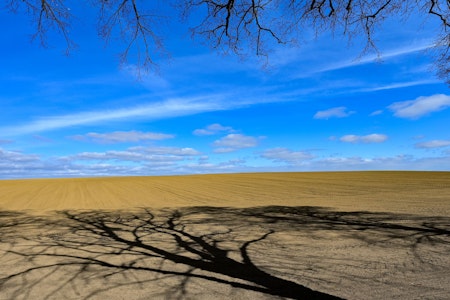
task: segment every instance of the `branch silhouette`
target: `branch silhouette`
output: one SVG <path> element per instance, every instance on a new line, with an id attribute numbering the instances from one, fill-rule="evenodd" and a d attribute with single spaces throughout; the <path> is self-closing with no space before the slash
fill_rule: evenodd
<path id="1" fill-rule="evenodd" d="M 266 260 L 274 259 L 273 247 L 283 253 L 276 236 L 300 233 L 313 236 L 324 232 L 337 232 L 342 236 L 381 246 L 397 243 L 402 247 L 408 246 L 419 261 L 424 255 L 418 249 L 421 244 L 435 245 L 435 251 L 448 251 L 450 247 L 450 218 L 442 217 L 427 218 L 418 216 L 361 212 L 336 212 L 325 208 L 269 206 L 240 209 L 236 208 L 194 207 L 156 211 L 145 209 L 133 212 L 80 211 L 65 211 L 54 217 L 33 217 L 25 214 L 10 212 L 0 212 L 0 245 L 5 245 L 1 259 L 15 259 L 21 262 L 21 267 L 14 271 L 4 270 L 0 272 L 0 290 L 8 290 L 11 298 L 30 299 L 33 288 L 53 280 L 63 271 L 65 275 L 50 287 L 42 299 L 57 298 L 69 289 L 76 290 L 82 299 L 93 299 L 113 288 L 144 286 L 157 283 L 162 289 L 156 292 L 172 299 L 187 299 L 193 294 L 192 284 L 205 281 L 234 289 L 250 291 L 273 297 L 292 299 L 341 299 L 327 293 L 311 289 L 302 283 L 302 276 L 290 277 L 297 272 L 295 265 L 290 265 L 288 252 L 271 265 L 284 258 L 286 264 L 280 267 L 285 273 L 275 272 L 269 264 L 261 264 L 261 256 L 267 256 Z M 81 292 L 77 291 L 76 282 L 91 282 L 99 279 L 113 282 Z M 320 280 L 316 278 L 306 278 L 305 283 Z M 301 247 L 290 250 L 302 252 Z"/>
<path id="2" fill-rule="evenodd" d="M 128 58 L 141 69 L 158 71 L 158 59 L 169 56 L 164 45 L 164 37 L 175 34 L 174 30 L 165 33 L 163 29 L 171 25 L 178 25 L 174 20 L 174 16 L 179 15 L 186 21 L 183 25 L 190 29 L 193 36 L 220 52 L 231 52 L 244 57 L 250 54 L 267 58 L 279 43 L 297 46 L 310 39 L 308 33 L 313 32 L 317 36 L 324 33 L 329 33 L 347 38 L 349 42 L 360 37 L 364 44 L 361 55 L 373 50 L 378 54 L 376 33 L 390 29 L 381 27 L 388 19 L 410 25 L 404 21 L 413 17 L 425 23 L 430 19 L 436 23 L 433 46 L 435 54 L 434 66 L 439 76 L 446 81 L 450 81 L 450 5 L 448 0 L 375 0 L 371 1 L 339 0 L 276 1 L 268 0 L 193 0 L 149 2 L 133 0 L 97 0 L 81 1 L 77 4 L 62 0 L 7 0 L 4 6 L 8 11 L 28 14 L 32 23 L 36 28 L 33 37 L 46 46 L 49 31 L 56 30 L 66 42 L 67 54 L 76 47 L 71 35 L 71 27 L 77 24 L 71 8 L 84 3 L 85 9 L 96 10 L 98 14 L 95 19 L 99 36 L 107 42 L 118 39 L 122 41 L 121 61 L 125 62 Z"/>

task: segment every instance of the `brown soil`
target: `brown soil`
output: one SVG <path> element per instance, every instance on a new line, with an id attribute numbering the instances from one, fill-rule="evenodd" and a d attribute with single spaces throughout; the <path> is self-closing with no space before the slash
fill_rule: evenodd
<path id="1" fill-rule="evenodd" d="M 450 172 L 325 172 L 321 173 L 263 173 L 183 176 L 13 180 L 0 180 L 0 299 L 300 299 L 448 299 L 450 290 Z"/>

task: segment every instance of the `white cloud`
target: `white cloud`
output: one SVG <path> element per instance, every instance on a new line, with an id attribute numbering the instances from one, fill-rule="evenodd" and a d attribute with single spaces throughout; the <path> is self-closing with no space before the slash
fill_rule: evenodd
<path id="1" fill-rule="evenodd" d="M 139 162 L 156 160 L 156 161 L 162 158 L 159 156 L 147 156 L 142 153 L 130 151 L 116 151 L 112 151 L 100 152 L 84 152 L 71 156 L 67 157 L 68 160 L 107 160 L 126 161 Z"/>
<path id="2" fill-rule="evenodd" d="M 417 119 L 424 116 L 434 112 L 440 111 L 450 107 L 450 96 L 442 94 L 435 94 L 435 95 L 423 97 L 418 97 L 417 99 L 413 100 L 392 103 L 388 108 L 393 112 L 396 117 L 412 119 Z"/>
<path id="3" fill-rule="evenodd" d="M 409 155 L 398 155 L 391 157 L 375 157 L 369 158 L 356 156 L 354 157 L 330 157 L 315 161 L 307 166 L 307 169 L 311 171 L 322 171 L 369 170 L 422 170 L 429 171 L 433 170 L 438 171 L 438 170 L 447 171 L 450 169 L 450 156 L 430 157 L 425 157 L 419 158 Z"/>
<path id="4" fill-rule="evenodd" d="M 383 112 L 383 110 L 378 110 L 373 112 L 368 116 L 374 116 L 381 115 Z"/>
<path id="5" fill-rule="evenodd" d="M 209 125 L 205 128 L 201 129 L 197 129 L 193 131 L 194 136 L 195 135 L 201 136 L 210 135 L 214 135 L 223 132 L 227 132 L 229 133 L 234 132 L 233 128 L 228 126 L 223 126 L 220 124 L 216 123 L 214 124 Z"/>
<path id="6" fill-rule="evenodd" d="M 319 111 L 314 115 L 314 119 L 327 119 L 335 117 L 338 118 L 342 118 L 347 117 L 354 113 L 353 111 L 347 111 L 347 108 L 345 107 L 334 107 L 336 108 L 331 108 L 323 111 Z"/>
<path id="7" fill-rule="evenodd" d="M 199 136 L 213 135 L 216 133 L 206 130 L 208 129 L 197 129 L 193 131 L 193 134 Z"/>
<path id="8" fill-rule="evenodd" d="M 415 144 L 415 147 L 418 148 L 426 149 L 439 148 L 450 146 L 450 140 L 433 140 L 431 141 L 423 142 Z"/>
<path id="9" fill-rule="evenodd" d="M 293 151 L 289 149 L 280 147 L 278 148 L 274 148 L 266 150 L 261 154 L 261 157 L 271 160 L 275 162 L 281 162 L 289 164 L 296 165 L 303 163 L 303 162 L 314 158 L 314 156 L 308 152 L 304 151 Z"/>
<path id="10" fill-rule="evenodd" d="M 360 137 L 355 135 L 344 135 L 346 136 L 342 136 L 339 140 L 343 142 L 355 143 L 359 141 Z"/>
<path id="11" fill-rule="evenodd" d="M 169 139 L 174 137 L 174 135 L 159 133 L 146 132 L 134 131 L 115 131 L 117 132 L 103 133 L 98 133 L 92 132 L 85 135 L 79 135 L 71 137 L 77 140 L 89 140 L 100 143 L 114 143 L 137 142 L 147 140 L 158 140 Z"/>
<path id="12" fill-rule="evenodd" d="M 105 161 L 112 160 L 126 162 L 124 161 L 133 162 L 156 162 L 167 161 L 165 162 L 180 161 L 192 156 L 196 156 L 202 154 L 193 148 L 162 147 L 132 147 L 122 151 L 117 151 L 115 150 L 103 152 L 85 152 L 62 158 L 69 161 L 82 160 L 100 160 Z"/>
<path id="13" fill-rule="evenodd" d="M 217 148 L 213 151 L 216 153 L 223 153 L 232 152 L 240 149 L 247 148 L 256 147 L 258 144 L 260 139 L 264 137 L 258 137 L 248 136 L 241 134 L 228 134 L 228 135 L 214 142 L 213 146 Z"/>
<path id="14" fill-rule="evenodd" d="M 222 162 L 214 163 L 209 162 L 208 159 L 201 158 L 195 163 L 189 163 L 185 165 L 180 169 L 188 173 L 216 173 L 235 172 L 242 171 L 249 167 L 244 166 L 247 161 L 240 159 L 235 159 Z"/>
<path id="15" fill-rule="evenodd" d="M 284 171 L 340 171 L 363 170 L 409 170 L 446 171 L 450 170 L 450 151 L 445 155 L 434 157 L 416 157 L 409 155 L 399 155 L 391 157 L 332 157 L 318 158 L 305 151 L 294 151 L 284 148 L 275 148 L 264 151 L 260 156 L 280 164 L 276 166 L 256 166 L 248 165 L 246 161 L 238 158 L 225 161 L 210 162 L 208 158 L 191 148 L 155 148 L 135 147 L 122 151 L 92 152 L 81 153 L 68 157 L 56 157 L 49 159 L 43 159 L 37 155 L 13 151 L 0 150 L 0 178 L 66 177 L 74 177 L 135 175 L 161 175 L 207 173 L 251 172 Z M 172 155 L 162 155 L 152 157 L 150 153 L 171 153 Z"/>
<path id="16" fill-rule="evenodd" d="M 7 164 L 18 163 L 31 162 L 38 161 L 40 157 L 36 155 L 24 154 L 22 152 L 14 151 L 10 151 L 4 150 L 0 148 L 0 164 Z"/>
<path id="17" fill-rule="evenodd" d="M 150 154 L 167 155 L 188 156 L 194 156 L 199 155 L 202 153 L 192 148 L 186 147 L 182 148 L 178 147 L 147 147 L 139 146 L 137 147 L 132 147 L 128 149 L 131 151 L 135 151 L 142 152 Z"/>
<path id="18" fill-rule="evenodd" d="M 57 169 L 61 168 L 61 166 L 57 164 L 50 162 L 46 162 L 42 161 L 40 156 L 33 154 L 27 154 L 17 151 L 11 151 L 5 150 L 0 148 L 0 178 L 8 178 L 41 177 L 46 177 L 50 174 L 56 172 Z"/>
<path id="19" fill-rule="evenodd" d="M 372 134 L 364 136 L 361 137 L 361 141 L 365 143 L 381 143 L 387 140 L 388 138 L 388 136 L 383 134 Z"/>
<path id="20" fill-rule="evenodd" d="M 375 134 L 364 135 L 366 136 L 351 135 L 347 135 L 343 136 L 339 139 L 341 142 L 354 143 L 361 143 L 359 142 L 366 143 L 381 143 L 387 140 L 388 136 L 383 134 L 379 134 L 373 133 Z"/>

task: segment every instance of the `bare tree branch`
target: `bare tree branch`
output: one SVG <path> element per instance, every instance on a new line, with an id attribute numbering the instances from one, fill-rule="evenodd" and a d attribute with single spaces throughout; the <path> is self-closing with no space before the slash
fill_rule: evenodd
<path id="1" fill-rule="evenodd" d="M 69 32 L 72 16 L 70 9 L 66 7 L 64 0 L 54 0 L 50 1 L 46 0 L 9 0 L 7 6 L 11 11 L 16 12 L 23 7 L 28 14 L 32 17 L 36 26 L 35 32 L 32 36 L 32 40 L 39 40 L 40 44 L 45 47 L 48 47 L 47 36 L 49 29 L 55 28 L 64 38 L 66 45 L 66 54 L 69 54 L 76 46 L 75 42 L 71 39 Z"/>
<path id="2" fill-rule="evenodd" d="M 120 55 L 122 63 L 126 63 L 131 55 L 137 66 L 136 70 L 140 71 L 142 67 L 144 70 L 153 69 L 157 67 L 153 58 L 158 54 L 165 54 L 165 50 L 163 44 L 161 36 L 155 32 L 154 28 L 158 28 L 157 24 L 161 24 L 166 19 L 145 7 L 140 7 L 137 0 L 100 0 L 99 34 L 108 44 L 116 32 L 126 44 L 124 51 Z M 132 55 L 131 52 L 135 47 L 136 51 Z"/>
<path id="3" fill-rule="evenodd" d="M 317 35 L 326 32 L 342 34 L 350 40 L 356 37 L 365 37 L 366 44 L 362 51 L 377 50 L 375 36 L 379 26 L 389 17 L 395 19 L 407 18 L 410 14 L 428 16 L 440 21 L 441 34 L 436 35 L 437 54 L 436 67 L 440 76 L 450 82 L 450 60 L 449 56 L 450 38 L 450 0 L 267 0 L 186 0 L 169 2 L 170 8 L 166 6 L 169 10 L 177 10 L 186 18 L 195 11 L 195 23 L 191 29 L 193 36 L 199 37 L 212 48 L 241 55 L 252 54 L 259 56 L 267 56 L 271 49 L 277 44 L 291 43 L 312 30 Z M 157 31 L 163 29 L 169 17 L 163 14 L 160 6 L 141 0 L 87 0 L 99 10 L 98 25 L 98 33 L 107 43 L 118 37 L 126 44 L 120 58 L 122 62 L 131 61 L 138 66 L 137 70 L 144 69 L 153 69 L 157 66 L 154 59 L 161 55 L 166 55 L 162 39 L 163 34 Z M 25 10 L 31 17 L 36 26 L 35 39 L 39 39 L 42 45 L 47 45 L 46 37 L 50 29 L 55 29 L 65 38 L 67 53 L 75 47 L 69 31 L 73 15 L 65 0 L 7 0 L 7 7 L 14 12 Z"/>

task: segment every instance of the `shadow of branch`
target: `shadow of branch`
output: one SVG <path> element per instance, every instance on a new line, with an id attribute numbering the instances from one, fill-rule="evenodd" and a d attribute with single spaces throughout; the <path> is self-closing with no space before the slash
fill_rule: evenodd
<path id="1" fill-rule="evenodd" d="M 44 299 L 56 298 L 70 291 L 84 299 L 95 298 L 112 289 L 136 285 L 140 287 L 157 283 L 159 290 L 154 292 L 175 299 L 185 299 L 196 293 L 195 287 L 201 282 L 208 282 L 236 289 L 254 292 L 271 297 L 298 299 L 341 299 L 326 293 L 311 289 L 302 283 L 302 276 L 293 277 L 289 275 L 299 273 L 295 266 L 290 264 L 289 252 L 277 251 L 279 257 L 273 258 L 273 248 L 280 248 L 276 236 L 297 233 L 320 236 L 324 232 L 337 232 L 340 236 L 359 240 L 365 243 L 381 246 L 398 242 L 400 246 L 413 249 L 417 259 L 422 258 L 418 246 L 423 243 L 438 245 L 447 250 L 450 244 L 450 218 L 430 218 L 383 213 L 355 212 L 337 212 L 326 208 L 270 206 L 246 208 L 195 207 L 155 211 L 144 209 L 135 212 L 79 211 L 65 211 L 52 218 L 39 218 L 12 212 L 1 212 L 0 217 L 3 251 L 2 260 L 14 258 L 20 263 L 16 269 L 0 273 L 0 288 L 8 291 L 11 298 L 17 297 L 28 298 L 32 289 L 53 280 L 52 288 L 46 290 Z M 266 260 L 282 261 L 284 265 L 276 267 L 283 270 L 284 274 L 274 272 L 269 263 L 260 263 L 266 254 Z M 105 286 L 98 285 L 80 292 L 80 282 L 103 282 Z M 302 251 L 298 244 L 288 251 Z M 308 283 L 315 278 L 306 278 Z M 54 282 L 59 275 L 61 280 Z"/>

